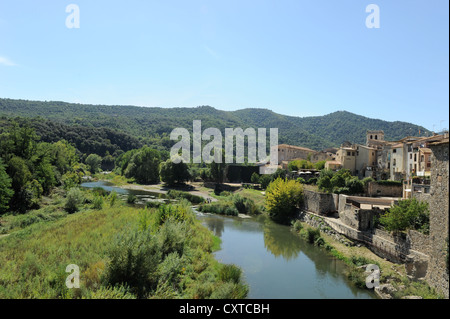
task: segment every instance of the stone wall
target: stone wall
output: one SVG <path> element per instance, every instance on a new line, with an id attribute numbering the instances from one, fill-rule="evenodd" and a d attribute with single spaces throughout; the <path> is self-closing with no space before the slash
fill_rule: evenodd
<path id="1" fill-rule="evenodd" d="M 303 209 L 307 211 L 312 212 L 319 214 L 324 215 L 332 214 L 338 210 L 338 202 L 339 198 L 336 194 L 322 193 L 312 191 L 308 190 L 304 190 L 304 198 Z"/>
<path id="2" fill-rule="evenodd" d="M 412 197 L 417 199 L 419 201 L 431 203 L 431 195 L 426 193 L 418 192 L 412 192 Z"/>
<path id="3" fill-rule="evenodd" d="M 430 191 L 431 195 L 430 206 L 430 261 L 429 270 L 426 278 L 428 283 L 449 298 L 449 276 L 446 263 L 449 232 L 449 208 L 448 204 L 449 188 L 449 144 L 447 139 L 446 143 L 442 143 L 435 145 L 431 144 L 430 149 L 432 150 L 431 163 L 431 187 Z"/>
<path id="4" fill-rule="evenodd" d="M 361 209 L 354 206 L 350 204 L 345 204 L 344 209 L 339 211 L 339 219 L 345 224 L 360 231 L 364 231 L 373 229 L 374 225 L 374 216 L 380 216 L 382 211 L 377 209 Z"/>
<path id="5" fill-rule="evenodd" d="M 403 189 L 402 185 L 381 185 L 376 182 L 369 182 L 367 186 L 367 195 L 370 196 L 377 196 L 398 197 L 402 197 L 402 193 Z"/>
<path id="6" fill-rule="evenodd" d="M 309 212 L 303 212 L 299 215 L 299 219 L 315 227 L 323 229 L 326 226 L 330 227 L 334 233 L 364 244 L 376 254 L 393 262 L 405 264 L 405 269 L 409 277 L 415 280 L 420 279 L 424 279 L 428 270 L 430 260 L 429 256 L 431 249 L 429 236 L 423 234 L 413 230 L 411 230 L 406 233 L 396 235 L 379 229 L 365 230 L 363 231 L 353 227 L 352 223 L 346 224 L 344 218 L 335 218 L 322 216 Z"/>

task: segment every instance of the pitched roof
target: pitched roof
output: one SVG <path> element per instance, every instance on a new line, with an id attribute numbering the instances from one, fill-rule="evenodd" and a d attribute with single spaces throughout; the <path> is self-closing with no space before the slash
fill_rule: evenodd
<path id="1" fill-rule="evenodd" d="M 296 146 L 285 144 L 281 144 L 276 146 L 279 148 L 288 148 L 300 150 L 314 152 L 312 153 L 317 153 L 317 151 L 316 151 L 308 148 Z"/>

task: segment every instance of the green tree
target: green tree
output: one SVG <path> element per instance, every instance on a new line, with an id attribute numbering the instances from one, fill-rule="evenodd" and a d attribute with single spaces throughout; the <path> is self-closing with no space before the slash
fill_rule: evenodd
<path id="1" fill-rule="evenodd" d="M 259 184 L 260 182 L 260 177 L 258 173 L 254 172 L 253 173 L 251 176 L 251 182 L 254 184 Z"/>
<path id="2" fill-rule="evenodd" d="M 265 174 L 264 174 L 260 177 L 260 181 L 261 187 L 262 189 L 266 189 L 272 180 L 272 179 L 271 175 Z"/>
<path id="3" fill-rule="evenodd" d="M 209 164 L 211 178 L 217 183 L 222 183 L 224 178 L 225 171 L 227 166 L 225 162 L 225 152 L 222 148 L 222 159 L 221 163 L 216 163 L 214 160 L 213 162 Z"/>
<path id="4" fill-rule="evenodd" d="M 6 170 L 2 160 L 0 157 L 0 214 L 2 214 L 6 212 L 9 208 L 9 202 L 12 197 L 14 194 L 14 192 L 11 187 L 12 181 L 8 174 L 7 175 Z"/>
<path id="5" fill-rule="evenodd" d="M 110 154 L 108 150 L 102 160 L 101 165 L 101 169 L 105 171 L 111 171 L 114 169 L 115 163 L 114 157 L 111 155 Z"/>
<path id="6" fill-rule="evenodd" d="M 158 183 L 160 179 L 159 174 L 159 167 L 161 160 L 159 152 L 148 147 L 144 145 L 144 147 L 134 154 L 125 172 L 125 177 L 134 177 L 137 182 L 143 184 L 153 184 Z"/>
<path id="7" fill-rule="evenodd" d="M 382 225 L 389 231 L 404 231 L 408 229 L 415 229 L 428 234 L 429 228 L 429 216 L 428 203 L 419 201 L 415 197 L 410 199 L 402 200 L 392 207 L 383 215 L 379 219 L 381 225 Z"/>
<path id="8" fill-rule="evenodd" d="M 78 162 L 78 158 L 76 148 L 68 142 L 64 140 L 61 140 L 51 145 L 52 159 L 51 164 L 55 166 L 62 175 L 70 171 Z"/>
<path id="9" fill-rule="evenodd" d="M 79 210 L 79 206 L 83 203 L 84 199 L 84 196 L 82 192 L 79 188 L 73 187 L 75 188 L 72 188 L 67 192 L 65 206 L 64 206 L 66 211 L 70 214 L 77 212 Z"/>
<path id="10" fill-rule="evenodd" d="M 325 166 L 326 160 L 322 160 L 324 161 L 319 161 L 314 164 L 314 168 L 318 170 L 321 170 L 325 168 Z"/>
<path id="11" fill-rule="evenodd" d="M 90 172 L 94 174 L 98 172 L 100 169 L 102 159 L 99 155 L 95 154 L 90 154 L 86 159 L 85 161 L 89 168 Z"/>
<path id="12" fill-rule="evenodd" d="M 331 182 L 331 178 L 327 175 L 320 177 L 319 178 L 317 182 L 317 185 L 320 191 L 332 191 L 333 187 Z"/>
<path id="13" fill-rule="evenodd" d="M 303 188 L 300 182 L 279 178 L 270 183 L 266 191 L 266 204 L 268 209 L 269 215 L 274 221 L 285 224 L 289 222 L 300 206 L 303 200 Z"/>
<path id="14" fill-rule="evenodd" d="M 169 185 L 173 185 L 179 183 L 183 183 L 189 180 L 190 176 L 189 171 L 187 164 L 181 161 L 180 163 L 176 164 L 170 159 L 160 164 L 160 175 L 161 181 Z"/>

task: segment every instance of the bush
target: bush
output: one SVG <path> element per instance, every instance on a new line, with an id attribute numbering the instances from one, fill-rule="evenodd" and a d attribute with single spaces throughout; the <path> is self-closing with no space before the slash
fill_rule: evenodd
<path id="1" fill-rule="evenodd" d="M 109 199 L 110 207 L 112 207 L 115 205 L 115 201 L 116 202 L 118 197 L 116 192 L 114 191 L 112 191 L 109 196 Z"/>
<path id="2" fill-rule="evenodd" d="M 98 195 L 94 195 L 93 206 L 93 208 L 97 210 L 101 210 L 103 207 L 103 197 Z"/>
<path id="3" fill-rule="evenodd" d="M 164 205 L 166 204 L 158 201 L 151 201 L 153 200 L 146 202 L 146 207 L 149 208 L 158 208 L 163 205 Z"/>
<path id="4" fill-rule="evenodd" d="M 321 247 L 325 245 L 325 241 L 323 237 L 319 236 L 318 238 L 317 236 L 314 242 L 315 245 Z"/>
<path id="5" fill-rule="evenodd" d="M 371 177 L 367 177 L 363 179 L 362 182 L 364 187 L 367 187 L 368 183 L 371 182 L 376 181 Z"/>
<path id="6" fill-rule="evenodd" d="M 352 178 L 347 178 L 345 181 L 345 188 L 346 186 L 349 190 L 349 193 L 352 194 L 359 194 L 364 193 L 364 186 L 363 182 L 358 179 L 358 177 L 350 177 Z"/>
<path id="7" fill-rule="evenodd" d="M 291 218 L 292 219 L 303 200 L 303 187 L 298 181 L 277 178 L 276 180 L 270 183 L 266 191 L 266 202 L 270 218 L 271 217 L 274 221 L 287 224 Z"/>
<path id="8" fill-rule="evenodd" d="M 296 220 L 294 224 L 293 222 L 293 227 L 296 232 L 299 232 L 303 227 L 302 223 L 298 220 L 297 221 Z"/>
<path id="9" fill-rule="evenodd" d="M 134 204 L 136 202 L 137 198 L 135 195 L 130 193 L 127 197 L 127 203 L 130 204 Z"/>
<path id="10" fill-rule="evenodd" d="M 201 212 L 216 214 L 222 215 L 237 216 L 238 216 L 239 212 L 238 211 L 231 202 L 214 202 L 210 204 L 204 204 L 198 207 L 198 210 Z"/>
<path id="11" fill-rule="evenodd" d="M 251 176 L 251 183 L 258 184 L 260 183 L 260 177 L 258 173 L 254 172 L 253 173 Z"/>
<path id="12" fill-rule="evenodd" d="M 262 175 L 260 178 L 260 184 L 262 189 L 266 189 L 272 180 L 271 176 L 269 175 Z"/>
<path id="13" fill-rule="evenodd" d="M 320 236 L 320 232 L 318 229 L 312 228 L 308 228 L 306 229 L 302 229 L 300 232 L 300 236 L 310 243 L 313 244 Z"/>
<path id="14" fill-rule="evenodd" d="M 401 181 L 385 180 L 381 180 L 377 181 L 377 184 L 381 185 L 392 186 L 401 186 L 402 184 L 402 182 Z"/>
<path id="15" fill-rule="evenodd" d="M 174 199 L 186 199 L 193 204 L 199 204 L 205 202 L 205 200 L 203 197 L 189 193 L 190 192 L 186 192 L 170 189 L 167 193 L 167 198 Z"/>
<path id="16" fill-rule="evenodd" d="M 316 185 L 318 180 L 319 179 L 315 177 L 311 177 L 313 178 L 308 178 L 310 179 L 306 180 L 305 184 L 310 185 Z"/>
<path id="17" fill-rule="evenodd" d="M 225 282 L 231 282 L 236 284 L 240 282 L 242 271 L 240 268 L 232 264 L 227 265 L 227 263 L 220 268 L 219 273 L 219 279 Z"/>
<path id="18" fill-rule="evenodd" d="M 119 285 L 125 285 L 129 287 L 131 292 L 139 298 L 143 298 L 152 290 L 156 288 L 157 282 L 157 269 L 161 259 L 161 253 L 160 248 L 156 239 L 149 231 L 137 231 L 129 229 L 117 237 L 112 246 L 109 252 L 110 262 L 105 275 L 105 285 L 112 287 Z"/>
<path id="19" fill-rule="evenodd" d="M 79 188 L 72 188 L 67 192 L 65 205 L 64 207 L 66 211 L 70 214 L 77 212 L 79 209 L 79 205 L 81 205 L 82 204 L 84 200 L 84 196 L 82 192 Z"/>
<path id="20" fill-rule="evenodd" d="M 418 230 L 426 234 L 429 232 L 429 218 L 428 203 L 419 201 L 415 198 L 400 201 L 398 204 L 390 208 L 388 212 L 387 212 L 379 218 L 379 223 L 385 227 L 389 231 L 404 231 L 408 229 L 413 229 Z"/>

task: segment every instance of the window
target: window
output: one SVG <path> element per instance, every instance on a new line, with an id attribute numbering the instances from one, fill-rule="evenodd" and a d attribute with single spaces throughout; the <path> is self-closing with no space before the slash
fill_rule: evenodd
<path id="1" fill-rule="evenodd" d="M 370 135 L 370 139 L 373 139 L 373 135 Z"/>
<path id="2" fill-rule="evenodd" d="M 412 159 L 412 152 L 410 155 L 410 159 Z"/>
<path id="3" fill-rule="evenodd" d="M 377 140 L 377 135 L 375 135 L 375 140 Z"/>
<path id="4" fill-rule="evenodd" d="M 393 166 L 396 166 L 396 159 L 393 159 Z"/>
<path id="5" fill-rule="evenodd" d="M 417 154 L 414 154 L 414 161 L 417 161 Z"/>
<path id="6" fill-rule="evenodd" d="M 350 152 L 347 152 L 347 156 L 350 156 Z"/>
<path id="7" fill-rule="evenodd" d="M 355 156 L 355 152 L 352 152 L 352 156 Z"/>

